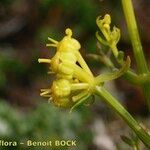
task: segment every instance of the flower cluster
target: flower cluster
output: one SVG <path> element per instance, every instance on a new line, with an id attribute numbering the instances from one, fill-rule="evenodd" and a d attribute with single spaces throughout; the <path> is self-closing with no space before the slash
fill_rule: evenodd
<path id="1" fill-rule="evenodd" d="M 56 52 L 54 56 L 50 59 L 48 59 L 42 58 L 38 59 L 39 63 L 48 63 L 50 66 L 50 71 L 54 72 L 56 78 L 53 82 L 51 87 L 46 89 L 41 89 L 41 93 L 40 95 L 44 97 L 48 97 L 51 102 L 55 105 L 59 107 L 69 107 L 73 109 L 82 103 L 84 103 L 88 98 L 93 97 L 94 93 L 94 90 L 97 85 L 102 86 L 105 81 L 111 80 L 117 78 L 123 74 L 125 72 L 126 72 L 129 67 L 130 63 L 130 59 L 128 58 L 126 62 L 121 69 L 108 74 L 100 75 L 96 77 L 94 77 L 91 71 L 80 53 L 79 50 L 81 47 L 80 43 L 76 40 L 77 39 L 72 38 L 72 30 L 68 28 L 65 30 L 66 36 L 59 42 L 51 38 L 47 38 L 51 43 L 46 45 L 52 47 L 56 47 Z"/>
<path id="2" fill-rule="evenodd" d="M 99 41 L 103 44 L 110 47 L 111 48 L 113 53 L 115 57 L 119 57 L 118 56 L 117 44 L 120 39 L 120 29 L 118 29 L 118 28 L 114 26 L 111 32 L 111 28 L 110 26 L 111 22 L 111 18 L 109 14 L 106 14 L 102 20 L 100 15 L 99 17 L 98 17 L 96 21 L 96 22 L 104 37 L 104 38 L 99 35 L 97 31 L 96 34 L 96 36 Z"/>
<path id="3" fill-rule="evenodd" d="M 80 47 L 81 47 L 79 42 L 76 39 L 72 38 L 72 32 L 70 28 L 66 29 L 66 36 L 59 42 L 54 40 L 50 38 L 48 38 L 52 43 L 46 45 L 56 47 L 56 52 L 52 59 L 38 59 L 39 63 L 49 63 L 50 65 L 50 70 L 55 73 L 56 77 L 56 78 L 55 82 L 54 80 L 50 89 L 42 89 L 41 92 L 41 96 L 48 97 L 56 106 L 65 107 L 69 107 L 74 105 L 79 99 L 83 98 L 88 95 L 89 95 L 90 86 L 94 83 L 94 78 L 92 73 L 82 57 L 79 51 Z M 85 94 L 80 94 L 83 93 Z"/>

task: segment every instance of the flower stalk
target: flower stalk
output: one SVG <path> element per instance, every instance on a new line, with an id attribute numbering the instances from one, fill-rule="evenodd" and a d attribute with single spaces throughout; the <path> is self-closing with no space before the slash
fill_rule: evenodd
<path id="1" fill-rule="evenodd" d="M 95 94 L 96 94 L 102 98 L 101 100 L 103 101 L 114 110 L 117 114 L 121 116 L 121 117 L 129 126 L 136 134 L 146 146 L 150 148 L 150 136 L 139 124 L 128 112 L 112 95 L 106 90 L 102 87 L 96 86 L 95 89 Z"/>
<path id="2" fill-rule="evenodd" d="M 142 46 L 139 34 L 136 21 L 133 7 L 132 0 L 122 0 L 122 2 L 123 10 L 125 15 L 127 26 L 133 49 L 135 59 L 136 59 L 137 66 L 138 72 L 140 74 L 145 75 L 149 74 L 149 71 L 145 58 Z M 146 83 L 142 84 L 143 91 L 145 98 L 146 98 L 149 110 L 150 110 L 150 91 L 149 93 L 150 86 L 150 82 L 148 83 Z"/>

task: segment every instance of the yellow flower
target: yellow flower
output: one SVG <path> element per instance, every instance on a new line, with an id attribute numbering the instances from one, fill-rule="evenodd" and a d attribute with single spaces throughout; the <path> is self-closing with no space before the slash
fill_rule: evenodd
<path id="1" fill-rule="evenodd" d="M 86 89 L 88 92 L 89 86 L 87 83 L 79 83 L 75 81 L 72 81 L 72 84 L 71 81 L 64 79 L 56 79 L 58 80 L 54 80 L 52 85 L 50 89 L 42 89 L 41 92 L 41 96 L 45 97 L 49 97 L 49 100 L 54 103 L 54 105 L 61 107 L 69 107 L 76 103 L 81 98 L 87 95 L 87 91 L 85 94 Z"/>
<path id="2" fill-rule="evenodd" d="M 71 53 L 78 51 L 81 47 L 80 43 L 75 39 L 71 37 L 72 35 L 72 30 L 68 28 L 67 28 L 65 32 L 67 36 L 66 36 L 58 43 L 57 47 L 57 51 L 66 52 L 73 52 Z M 47 45 L 48 47 L 48 44 Z"/>
<path id="3" fill-rule="evenodd" d="M 38 59 L 39 63 L 49 63 L 50 65 L 51 71 L 57 74 L 60 78 L 62 74 L 63 78 L 66 74 L 66 78 L 73 78 L 71 69 L 70 65 L 76 65 L 77 61 L 80 64 L 81 68 L 85 70 L 89 75 L 93 76 L 93 75 L 88 66 L 82 57 L 79 51 L 80 47 L 81 47 L 79 42 L 75 39 L 70 36 L 72 36 L 72 32 L 71 29 L 67 28 L 66 30 L 66 34 L 68 34 L 59 42 L 51 38 L 47 38 L 53 43 L 51 44 L 47 44 L 47 46 L 52 46 L 57 48 L 55 56 L 51 59 Z M 68 71 L 67 68 L 68 64 L 69 66 Z M 61 69 L 64 68 L 66 69 Z"/>
<path id="4" fill-rule="evenodd" d="M 110 28 L 111 22 L 111 18 L 109 14 L 106 14 L 102 20 L 100 15 L 96 20 L 96 22 L 105 39 L 98 34 L 98 32 L 96 32 L 96 36 L 100 43 L 101 43 L 110 47 L 115 57 L 119 57 L 118 56 L 117 44 L 120 39 L 120 29 L 118 29 L 118 28 L 114 26 L 111 32 L 111 26 Z"/>
<path id="5" fill-rule="evenodd" d="M 66 29 L 66 36 L 59 42 L 50 38 L 48 39 L 53 43 L 51 44 L 47 44 L 47 46 L 52 46 L 57 48 L 55 55 L 50 59 L 38 59 L 39 63 L 46 63 L 50 64 L 50 69 L 55 73 L 56 77 L 56 78 L 53 82 L 51 87 L 46 89 L 42 89 L 40 95 L 44 97 L 48 97 L 51 102 L 55 105 L 59 107 L 71 107 L 71 110 L 83 103 L 90 97 L 93 97 L 95 88 L 98 84 L 98 86 L 102 86 L 105 81 L 108 81 L 117 78 L 123 74 L 125 72 L 126 72 L 129 67 L 130 63 L 130 59 L 128 58 L 126 62 L 121 69 L 108 74 L 100 75 L 96 77 L 94 77 L 91 71 L 81 55 L 79 51 L 80 47 L 81 47 L 79 42 L 75 39 L 71 37 L 72 33 L 71 29 L 67 28 L 69 29 Z M 109 17 L 107 22 L 107 20 L 106 19 L 106 23 L 110 24 Z"/>

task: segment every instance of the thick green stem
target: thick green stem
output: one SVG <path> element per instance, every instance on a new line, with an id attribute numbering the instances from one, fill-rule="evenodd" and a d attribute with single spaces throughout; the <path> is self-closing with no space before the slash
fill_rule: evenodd
<path id="1" fill-rule="evenodd" d="M 126 20 L 129 33 L 129 34 L 132 44 L 134 52 L 134 54 L 136 61 L 138 70 L 140 74 L 145 73 L 149 72 L 148 71 L 148 68 L 146 63 L 143 51 L 140 39 L 137 26 L 134 12 L 132 4 L 132 0 L 122 0 L 122 4 Z"/>
<path id="2" fill-rule="evenodd" d="M 149 149 L 150 147 L 150 136 L 139 124 L 128 112 L 113 96 L 102 87 L 96 86 L 95 90 L 95 94 L 101 97 L 104 102 L 114 110 L 115 110 L 116 113 L 121 116 L 121 117 L 129 126 L 143 142 Z"/>
<path id="3" fill-rule="evenodd" d="M 132 43 L 134 54 L 135 60 L 136 58 L 137 67 L 139 74 L 148 74 L 149 72 L 146 62 L 142 47 L 142 46 L 139 35 L 136 21 L 134 12 L 132 2 L 132 0 L 122 0 L 122 4 L 126 20 L 129 33 L 130 38 Z M 142 86 L 145 97 L 146 98 L 149 109 L 150 109 L 150 95 L 149 91 L 150 87 L 150 84 L 145 83 L 147 84 L 143 84 L 143 86 Z"/>
<path id="4" fill-rule="evenodd" d="M 125 79 L 132 84 L 138 85 L 141 86 L 144 84 L 150 84 L 150 74 L 144 75 L 138 75 L 131 70 L 129 70 L 123 75 L 124 79 Z"/>

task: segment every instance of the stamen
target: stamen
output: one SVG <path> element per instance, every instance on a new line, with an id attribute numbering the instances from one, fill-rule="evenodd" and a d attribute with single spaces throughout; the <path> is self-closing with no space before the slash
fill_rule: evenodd
<path id="1" fill-rule="evenodd" d="M 46 97 L 51 97 L 51 95 L 41 95 L 39 96 Z"/>
<path id="2" fill-rule="evenodd" d="M 57 47 L 57 44 L 46 44 L 47 47 Z"/>
<path id="3" fill-rule="evenodd" d="M 56 44 L 58 44 L 58 41 L 55 40 L 49 37 L 48 36 L 48 40 Z"/>
<path id="4" fill-rule="evenodd" d="M 49 59 L 40 58 L 39 60 L 38 58 L 38 62 L 41 63 L 51 63 L 51 60 Z"/>
<path id="5" fill-rule="evenodd" d="M 45 97 L 49 96 L 47 94 L 51 93 L 51 90 L 45 90 L 44 92 L 40 93 L 40 96 L 47 96 Z"/>
<path id="6" fill-rule="evenodd" d="M 41 92 L 48 91 L 52 92 L 51 91 L 50 89 L 49 89 L 41 89 Z"/>
<path id="7" fill-rule="evenodd" d="M 50 102 L 54 99 L 51 97 L 48 99 L 48 103 L 52 103 Z"/>
<path id="8" fill-rule="evenodd" d="M 49 74 L 55 74 L 55 72 L 51 71 L 46 72 Z"/>

